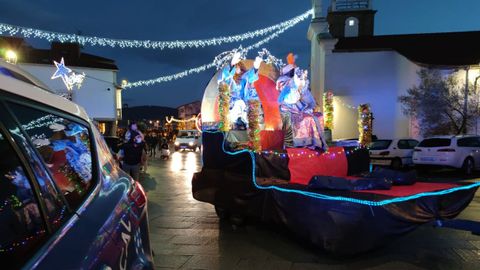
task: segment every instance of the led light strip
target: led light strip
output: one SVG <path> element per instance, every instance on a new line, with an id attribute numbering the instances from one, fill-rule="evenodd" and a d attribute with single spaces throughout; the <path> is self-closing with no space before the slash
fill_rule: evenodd
<path id="1" fill-rule="evenodd" d="M 261 186 L 257 184 L 256 180 L 255 169 L 256 165 L 255 160 L 255 153 L 247 149 L 234 152 L 227 151 L 225 148 L 225 137 L 223 132 L 217 131 L 206 131 L 205 129 L 204 133 L 222 133 L 223 135 L 222 150 L 227 154 L 232 156 L 247 153 L 250 155 L 252 162 L 252 180 L 255 187 L 259 189 L 266 190 L 273 189 L 281 192 L 292 193 L 298 194 L 313 198 L 325 200 L 342 201 L 354 203 L 371 206 L 382 206 L 394 203 L 402 202 L 420 198 L 422 197 L 443 195 L 451 193 L 462 190 L 472 189 L 473 188 L 480 187 L 480 182 L 473 183 L 468 185 L 462 186 L 457 187 L 439 191 L 425 192 L 420 193 L 413 195 L 382 200 L 380 201 L 374 201 L 364 200 L 340 196 L 333 196 L 300 190 L 290 189 L 280 187 L 271 185 L 269 186 Z"/>
<path id="2" fill-rule="evenodd" d="M 134 82 L 128 83 L 124 86 L 125 89 L 143 86 L 149 86 L 155 84 L 166 82 L 179 79 L 187 76 L 192 74 L 196 74 L 211 68 L 216 67 L 216 58 L 213 62 L 194 68 L 180 72 L 175 74 L 169 75 L 147 80 L 142 80 Z M 291 25 L 273 33 L 269 36 L 263 39 L 258 42 L 251 45 L 241 51 L 247 52 L 253 49 L 257 49 L 271 40 L 277 37 L 284 32 L 295 25 Z"/>
<path id="3" fill-rule="evenodd" d="M 0 23 L 0 34 L 6 34 L 12 36 L 19 35 L 28 38 L 36 38 L 46 40 L 50 42 L 54 41 L 78 43 L 82 45 L 127 48 L 135 48 L 156 49 L 160 50 L 169 49 L 201 48 L 209 46 L 216 46 L 224 44 L 238 42 L 266 35 L 272 32 L 289 28 L 308 18 L 313 14 L 313 10 L 311 9 L 291 19 L 272 26 L 236 35 L 227 36 L 196 40 L 191 40 L 161 41 L 139 40 L 116 39 L 91 36 L 83 36 L 75 34 L 70 34 L 55 32 Z"/>

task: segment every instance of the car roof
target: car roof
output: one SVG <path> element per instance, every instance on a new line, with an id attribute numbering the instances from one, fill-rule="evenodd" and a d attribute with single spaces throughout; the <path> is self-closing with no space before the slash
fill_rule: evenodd
<path id="1" fill-rule="evenodd" d="M 12 64 L 0 59 L 0 68 L 5 69 L 6 69 L 16 78 L 23 81 L 28 82 L 49 92 L 54 93 L 54 92 L 47 87 L 44 83 L 34 76 L 33 75 L 14 64 Z"/>
<path id="2" fill-rule="evenodd" d="M 58 109 L 81 118 L 86 121 L 89 121 L 89 118 L 85 111 L 82 107 L 77 104 L 70 101 L 58 95 L 54 94 L 50 91 L 44 88 L 34 85 L 28 83 L 21 80 L 10 77 L 0 73 L 0 91 L 5 91 L 11 93 L 15 95 L 21 96 L 34 101 L 39 102 L 44 104 Z"/>

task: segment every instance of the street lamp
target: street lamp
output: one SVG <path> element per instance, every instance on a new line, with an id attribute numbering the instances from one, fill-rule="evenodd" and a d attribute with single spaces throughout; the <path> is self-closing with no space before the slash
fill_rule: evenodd
<path id="1" fill-rule="evenodd" d="M 15 51 L 8 49 L 5 53 L 5 58 L 6 62 L 8 62 L 12 64 L 16 64 L 18 59 L 17 55 Z"/>

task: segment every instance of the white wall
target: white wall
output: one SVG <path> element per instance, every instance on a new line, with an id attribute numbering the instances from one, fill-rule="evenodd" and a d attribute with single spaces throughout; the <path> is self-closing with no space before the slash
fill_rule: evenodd
<path id="1" fill-rule="evenodd" d="M 373 132 L 379 138 L 405 137 L 410 135 L 409 119 L 402 114 L 400 103 L 398 103 L 398 96 L 405 93 L 407 89 L 416 83 L 418 66 L 408 60 L 394 51 L 379 51 L 375 52 L 351 52 L 326 54 L 325 80 L 326 90 L 331 91 L 339 98 L 336 103 L 341 100 L 346 104 L 354 106 L 364 103 L 370 103 L 374 117 Z M 358 138 L 358 128 L 355 111 L 338 104 L 335 108 L 335 114 L 333 135 L 333 139 L 346 138 Z"/>
<path id="2" fill-rule="evenodd" d="M 66 66 L 78 73 L 84 72 L 86 76 L 80 89 L 73 87 L 73 101 L 85 108 L 88 115 L 92 118 L 99 120 L 116 120 L 116 90 L 115 86 L 116 80 L 116 71 L 111 70 L 68 66 L 68 62 Z M 50 65 L 19 63 L 19 66 L 38 78 L 53 90 L 62 93 L 68 91 L 62 80 L 59 78 L 52 80 L 51 77 L 56 71 L 54 64 Z"/>

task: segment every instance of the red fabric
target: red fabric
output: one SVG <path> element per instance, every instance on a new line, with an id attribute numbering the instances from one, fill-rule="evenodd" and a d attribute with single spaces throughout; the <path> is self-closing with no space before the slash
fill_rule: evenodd
<path id="1" fill-rule="evenodd" d="M 287 148 L 287 152 L 289 157 L 289 162 L 288 167 L 291 174 L 291 183 L 295 183 L 307 185 L 312 177 L 316 175 L 324 175 L 342 177 L 346 177 L 348 170 L 348 162 L 343 147 L 330 147 L 327 153 L 320 154 L 316 151 L 303 148 Z"/>
<path id="2" fill-rule="evenodd" d="M 401 186 L 394 186 L 389 190 L 369 190 L 355 191 L 358 192 L 371 193 L 390 196 L 395 197 L 403 197 L 417 194 L 425 192 L 429 192 L 434 191 L 450 189 L 459 185 L 448 183 L 432 183 L 418 182 L 413 185 Z"/>
<path id="3" fill-rule="evenodd" d="M 284 134 L 282 130 L 262 130 L 261 132 L 260 130 L 260 135 L 261 149 L 266 150 L 279 150 L 283 149 L 284 138 Z"/>
<path id="4" fill-rule="evenodd" d="M 264 114 L 265 130 L 281 130 L 282 126 L 282 123 L 279 109 L 278 98 L 279 94 L 276 88 L 275 82 L 268 78 L 262 75 L 259 75 L 259 78 L 254 84 L 255 87 L 263 108 Z"/>

